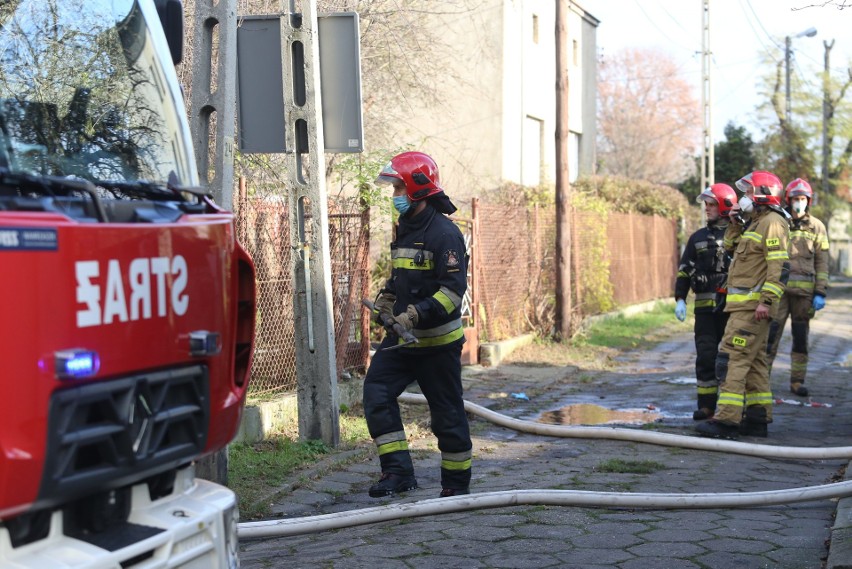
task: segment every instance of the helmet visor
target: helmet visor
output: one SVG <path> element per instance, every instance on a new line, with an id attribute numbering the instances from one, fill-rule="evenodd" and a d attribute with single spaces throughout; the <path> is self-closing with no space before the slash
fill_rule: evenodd
<path id="1" fill-rule="evenodd" d="M 375 180 L 375 184 L 380 185 L 392 185 L 402 180 L 401 175 L 393 168 L 392 163 L 389 162 L 381 171 Z"/>
<path id="2" fill-rule="evenodd" d="M 697 197 L 695 202 L 700 203 L 711 201 L 714 203 L 717 203 L 716 197 L 714 195 L 711 188 L 707 186 Z"/>
<path id="3" fill-rule="evenodd" d="M 740 179 L 735 182 L 737 189 L 744 193 L 746 193 L 754 188 L 752 181 L 752 176 L 750 174 Z"/>

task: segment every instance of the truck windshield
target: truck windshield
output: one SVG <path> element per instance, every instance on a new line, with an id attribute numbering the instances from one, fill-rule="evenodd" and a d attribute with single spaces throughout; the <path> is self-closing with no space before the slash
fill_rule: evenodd
<path id="1" fill-rule="evenodd" d="M 38 175 L 79 177 L 92 181 L 100 180 L 192 183 L 184 126 L 178 105 L 182 104 L 167 80 L 162 61 L 141 8 L 136 0 L 1 0 L 0 5 L 0 169 Z"/>

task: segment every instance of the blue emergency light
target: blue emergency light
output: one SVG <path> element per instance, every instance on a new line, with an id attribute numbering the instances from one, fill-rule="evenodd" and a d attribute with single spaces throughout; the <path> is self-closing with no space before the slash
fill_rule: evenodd
<path id="1" fill-rule="evenodd" d="M 74 349 L 55 352 L 55 372 L 58 379 L 77 379 L 95 376 L 99 369 L 100 361 L 96 352 L 88 350 L 78 349 Z"/>

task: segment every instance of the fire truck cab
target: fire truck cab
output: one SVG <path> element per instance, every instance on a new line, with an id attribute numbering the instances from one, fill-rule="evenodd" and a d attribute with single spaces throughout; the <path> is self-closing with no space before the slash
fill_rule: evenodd
<path id="1" fill-rule="evenodd" d="M 184 105 L 174 66 L 180 57 L 183 35 L 182 6 L 178 0 L 10 0 L 0 7 L 0 362 L 0 567 L 86 568 L 238 567 L 236 532 L 238 518 L 235 495 L 225 487 L 193 477 L 195 460 L 225 448 L 237 431 L 244 403 L 254 341 L 255 287 L 253 261 L 237 242 L 233 215 L 219 208 L 200 185 Z"/>

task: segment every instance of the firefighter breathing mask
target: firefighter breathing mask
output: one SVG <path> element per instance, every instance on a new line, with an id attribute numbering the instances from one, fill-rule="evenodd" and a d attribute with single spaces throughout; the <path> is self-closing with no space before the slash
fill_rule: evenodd
<path id="1" fill-rule="evenodd" d="M 406 194 L 401 196 L 395 196 L 392 198 L 394 207 L 399 213 L 400 215 L 404 215 L 409 209 L 412 204 Z"/>
<path id="2" fill-rule="evenodd" d="M 754 202 L 746 194 L 739 199 L 739 206 L 741 211 L 746 214 L 753 212 L 754 208 Z"/>
<path id="3" fill-rule="evenodd" d="M 808 199 L 797 199 L 795 200 L 791 200 L 791 207 L 793 211 L 799 216 L 803 215 L 805 213 L 808 206 Z"/>

